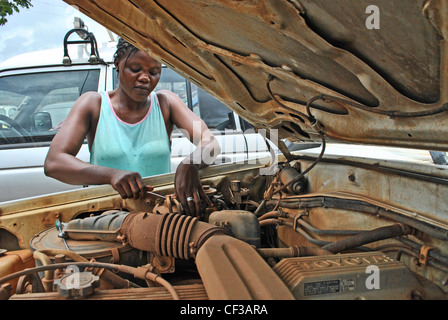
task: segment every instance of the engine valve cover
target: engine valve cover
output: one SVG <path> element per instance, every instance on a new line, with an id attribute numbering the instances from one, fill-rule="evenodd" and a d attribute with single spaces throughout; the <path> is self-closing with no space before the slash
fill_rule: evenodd
<path id="1" fill-rule="evenodd" d="M 283 259 L 274 267 L 275 271 L 286 284 L 297 299 L 314 299 L 318 300 L 331 299 L 375 299 L 400 300 L 422 298 L 438 299 L 435 297 L 426 295 L 426 282 L 422 283 L 409 269 L 400 262 L 393 259 L 381 252 L 371 252 L 367 253 L 356 253 L 311 257 L 300 257 Z M 440 297 L 444 297 L 441 290 L 435 290 L 440 293 Z"/>

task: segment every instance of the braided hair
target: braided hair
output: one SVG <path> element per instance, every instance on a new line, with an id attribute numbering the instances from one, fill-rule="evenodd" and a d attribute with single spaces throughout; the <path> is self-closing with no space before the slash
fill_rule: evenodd
<path id="1" fill-rule="evenodd" d="M 114 60 L 115 62 L 117 58 L 119 62 L 120 61 L 126 56 L 126 60 L 125 65 L 127 61 L 133 52 L 137 51 L 139 49 L 127 41 L 122 38 L 119 38 L 116 51 L 114 55 Z"/>

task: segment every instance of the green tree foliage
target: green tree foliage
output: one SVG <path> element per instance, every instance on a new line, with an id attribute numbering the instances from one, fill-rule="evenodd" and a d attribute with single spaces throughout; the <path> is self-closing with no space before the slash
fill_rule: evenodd
<path id="1" fill-rule="evenodd" d="M 0 26 L 5 24 L 8 21 L 6 17 L 13 14 L 13 12 L 19 12 L 19 7 L 25 8 L 29 9 L 28 8 L 32 7 L 31 0 L 0 0 Z"/>

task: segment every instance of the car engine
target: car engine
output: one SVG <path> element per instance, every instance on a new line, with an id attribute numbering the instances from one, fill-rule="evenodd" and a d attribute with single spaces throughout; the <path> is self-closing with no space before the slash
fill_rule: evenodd
<path id="1" fill-rule="evenodd" d="M 446 232 L 423 221 L 411 218 L 389 202 L 368 201 L 359 194 L 348 193 L 348 187 L 356 182 L 357 187 L 368 183 L 370 195 L 375 187 L 366 178 L 376 171 L 375 179 L 381 181 L 383 176 L 378 171 L 378 163 L 370 167 L 366 162 L 353 172 L 353 164 L 330 163 L 331 157 L 312 169 L 317 160 L 304 159 L 279 163 L 273 174 L 261 175 L 258 168 L 232 171 L 219 175 L 216 171 L 203 181 L 203 186 L 214 207 L 204 207 L 203 217 L 193 217 L 183 214 L 182 206 L 169 188 L 158 190 L 165 195 L 149 194 L 146 200 L 130 200 L 113 208 L 93 211 L 102 207 L 100 203 L 83 212 L 79 208 L 77 214 L 64 223 L 59 215 L 53 226 L 40 231 L 30 238 L 28 258 L 36 262 L 33 266 L 1 278 L 2 298 L 17 300 L 24 299 L 131 299 L 242 300 L 383 299 L 446 299 L 446 277 L 448 258 L 443 254 Z M 337 192 L 329 192 L 330 181 L 318 181 L 334 165 L 346 167 L 346 178 L 333 185 Z"/>

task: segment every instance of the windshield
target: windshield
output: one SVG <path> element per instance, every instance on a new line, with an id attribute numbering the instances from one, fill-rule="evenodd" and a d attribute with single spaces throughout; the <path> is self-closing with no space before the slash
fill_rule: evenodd
<path id="1" fill-rule="evenodd" d="M 50 142 L 56 133 L 60 125 L 67 116 L 77 98 L 82 94 L 88 91 L 98 91 L 100 69 L 65 71 L 32 73 L 0 77 L 0 147 L 23 143 Z"/>

